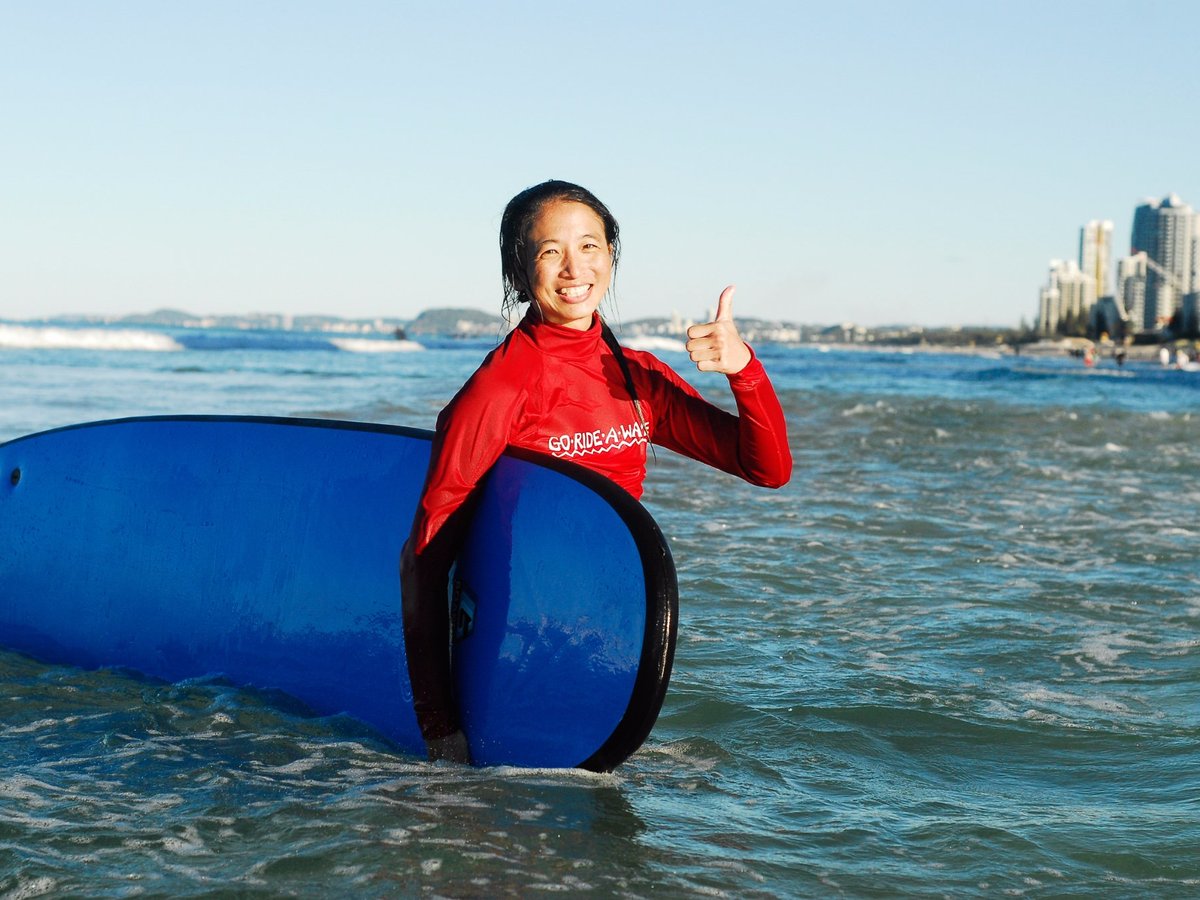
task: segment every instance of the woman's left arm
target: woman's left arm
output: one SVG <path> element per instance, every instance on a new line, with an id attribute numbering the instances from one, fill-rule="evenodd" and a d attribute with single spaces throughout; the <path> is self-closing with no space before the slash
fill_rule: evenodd
<path id="1" fill-rule="evenodd" d="M 791 477 L 792 463 L 784 416 L 779 400 L 761 362 L 737 332 L 731 313 L 733 289 L 731 285 L 722 292 L 714 322 L 689 328 L 687 350 L 699 370 L 726 374 L 739 411 L 735 416 L 711 404 L 665 365 L 658 366 L 653 382 L 654 442 L 699 460 L 761 486 L 782 487 Z"/>

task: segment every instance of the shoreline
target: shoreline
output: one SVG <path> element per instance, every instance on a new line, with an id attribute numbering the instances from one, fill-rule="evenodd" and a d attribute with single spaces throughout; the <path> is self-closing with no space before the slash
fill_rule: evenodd
<path id="1" fill-rule="evenodd" d="M 1181 349 L 1195 357 L 1200 350 L 1200 342 L 1184 341 L 1154 344 L 1120 345 L 1109 342 L 1098 344 L 1082 338 L 1070 338 L 1052 342 L 1041 341 L 1033 344 L 1015 345 L 1006 343 L 993 345 L 958 345 L 927 343 L 908 345 L 899 344 L 818 342 L 786 345 L 793 347 L 814 349 L 820 352 L 840 351 L 897 353 L 902 354 L 936 354 L 970 356 L 989 358 L 1018 357 L 1045 358 L 1082 358 L 1088 348 L 1092 348 L 1095 361 L 1115 361 L 1119 350 L 1124 350 L 1124 362 L 1159 363 L 1161 351 L 1166 350 L 1173 356 Z"/>

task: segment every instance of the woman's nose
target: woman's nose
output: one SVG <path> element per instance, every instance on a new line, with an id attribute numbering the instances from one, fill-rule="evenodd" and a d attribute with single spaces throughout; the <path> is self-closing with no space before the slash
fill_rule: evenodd
<path id="1" fill-rule="evenodd" d="M 562 253 L 560 269 L 560 275 L 564 277 L 571 277 L 573 273 L 575 261 L 573 253 L 569 250 Z"/>

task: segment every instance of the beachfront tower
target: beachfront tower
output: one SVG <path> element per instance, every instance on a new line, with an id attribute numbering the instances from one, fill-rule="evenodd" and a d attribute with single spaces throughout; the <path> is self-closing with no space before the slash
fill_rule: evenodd
<path id="1" fill-rule="evenodd" d="M 1059 319 L 1060 293 L 1057 287 L 1053 285 L 1053 278 L 1050 283 L 1040 289 L 1039 300 L 1039 311 L 1037 333 L 1042 336 L 1050 336 L 1056 334 Z"/>
<path id="2" fill-rule="evenodd" d="M 1118 262 L 1117 281 L 1117 295 L 1129 317 L 1130 329 L 1135 332 L 1153 331 L 1154 325 L 1152 319 L 1147 326 L 1145 298 L 1147 279 L 1147 255 L 1145 251 L 1139 251 L 1128 257 L 1122 259 Z"/>
<path id="3" fill-rule="evenodd" d="M 1149 253 L 1156 244 L 1158 200 L 1148 198 L 1135 208 L 1132 229 L 1130 255 L 1135 255 L 1140 252 Z"/>
<path id="4" fill-rule="evenodd" d="M 1109 295 L 1111 291 L 1110 270 L 1110 263 L 1113 238 L 1113 222 L 1109 220 L 1093 220 L 1084 225 L 1080 233 L 1079 266 L 1080 270 L 1093 278 L 1097 297 Z"/>
<path id="5" fill-rule="evenodd" d="M 1144 332 L 1164 327 L 1180 309 L 1183 299 L 1199 287 L 1197 246 L 1200 241 L 1200 226 L 1196 212 L 1176 195 L 1172 194 L 1159 201 L 1148 200 L 1135 209 L 1131 241 L 1131 254 L 1146 253 L 1144 313 L 1135 323 Z"/>
<path id="6" fill-rule="evenodd" d="M 1046 285 L 1040 290 L 1038 332 L 1046 336 L 1061 334 L 1071 335 L 1082 334 L 1097 296 L 1093 277 L 1083 272 L 1074 260 L 1052 260 Z"/>

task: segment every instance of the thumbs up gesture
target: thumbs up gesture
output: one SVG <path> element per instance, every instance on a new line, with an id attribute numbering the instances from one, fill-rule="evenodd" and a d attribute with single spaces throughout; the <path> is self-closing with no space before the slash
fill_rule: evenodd
<path id="1" fill-rule="evenodd" d="M 751 360 L 751 352 L 738 333 L 732 317 L 732 298 L 736 287 L 730 285 L 723 290 L 719 298 L 715 321 L 705 324 L 695 325 L 688 329 L 686 349 L 700 371 L 718 372 L 729 375 L 740 372 Z"/>

